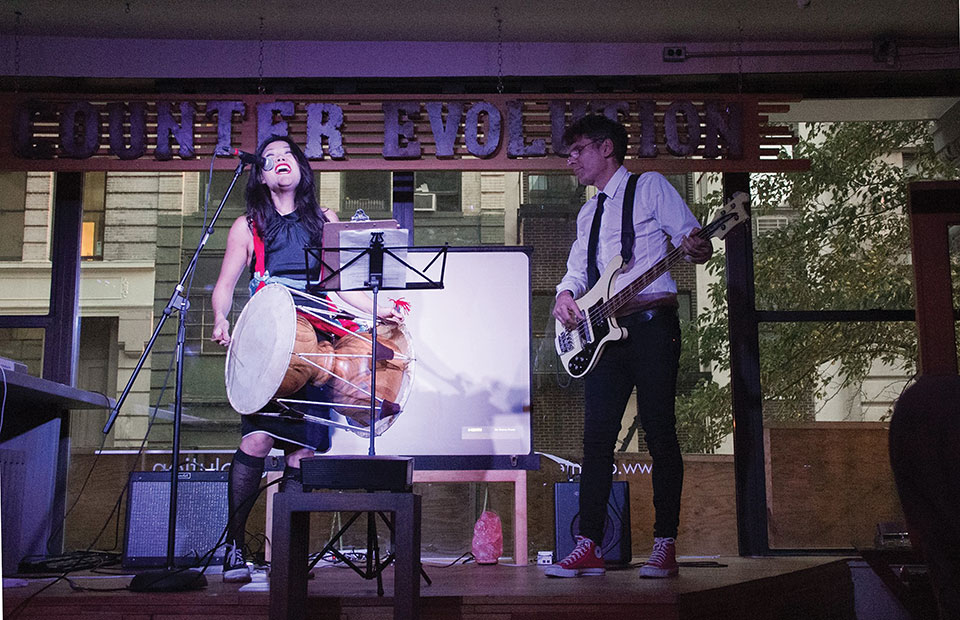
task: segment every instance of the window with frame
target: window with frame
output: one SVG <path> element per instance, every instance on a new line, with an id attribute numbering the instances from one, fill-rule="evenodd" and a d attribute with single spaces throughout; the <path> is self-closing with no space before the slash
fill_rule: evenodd
<path id="1" fill-rule="evenodd" d="M 81 260 L 103 260 L 104 229 L 105 221 L 106 172 L 88 172 L 84 174 L 82 205 L 83 211 L 81 242 Z"/>
<path id="2" fill-rule="evenodd" d="M 414 175 L 414 211 L 426 211 L 456 213 L 462 211 L 461 196 L 461 171 L 417 171 Z"/>
<path id="3" fill-rule="evenodd" d="M 343 171 L 340 175 L 340 209 L 341 219 L 350 219 L 358 210 L 362 210 L 370 219 L 392 219 L 392 173 L 388 171 L 374 170 Z"/>

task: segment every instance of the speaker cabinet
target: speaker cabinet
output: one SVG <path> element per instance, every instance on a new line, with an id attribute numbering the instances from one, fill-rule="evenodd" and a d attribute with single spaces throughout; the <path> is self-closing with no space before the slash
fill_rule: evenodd
<path id="1" fill-rule="evenodd" d="M 605 562 L 626 564 L 632 560 L 629 505 L 629 490 L 627 481 L 614 481 L 611 490 L 607 505 L 607 515 L 601 547 Z M 575 537 L 579 532 L 579 500 L 580 482 L 557 482 L 555 488 L 555 561 L 559 561 L 571 552 L 575 546 Z"/>
<path id="2" fill-rule="evenodd" d="M 182 471 L 178 475 L 176 539 L 174 550 L 176 566 L 195 566 L 217 544 L 227 525 L 228 513 L 228 472 Z M 166 564 L 171 473 L 164 472 L 132 472 L 129 477 L 124 546 L 122 566 L 127 568 L 160 567 Z M 221 546 L 215 554 L 213 562 L 222 562 L 224 550 Z"/>
<path id="3" fill-rule="evenodd" d="M 303 490 L 326 489 L 348 490 L 361 489 L 370 491 L 410 492 L 412 488 L 413 468 L 413 459 L 409 457 L 383 456 L 321 456 L 301 459 L 300 464 Z"/>

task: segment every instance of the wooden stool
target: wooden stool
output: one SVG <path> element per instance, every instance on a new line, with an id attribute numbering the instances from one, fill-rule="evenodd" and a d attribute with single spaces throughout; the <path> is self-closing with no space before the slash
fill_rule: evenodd
<path id="1" fill-rule="evenodd" d="M 412 493 L 315 492 L 311 493 L 277 493 L 273 500 L 272 555 L 270 582 L 270 619 L 275 620 L 302 620 L 305 616 L 308 574 L 309 512 L 393 512 L 395 524 L 394 618 L 398 620 L 415 620 L 419 618 L 421 497 Z"/>

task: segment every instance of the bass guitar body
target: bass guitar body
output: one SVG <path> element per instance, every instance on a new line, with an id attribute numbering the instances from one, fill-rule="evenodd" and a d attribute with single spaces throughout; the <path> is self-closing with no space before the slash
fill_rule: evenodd
<path id="1" fill-rule="evenodd" d="M 585 375 L 594 367 L 607 343 L 625 338 L 628 330 L 619 326 L 614 317 L 608 316 L 609 300 L 614 290 L 616 279 L 622 265 L 622 259 L 617 255 L 610 263 L 596 285 L 580 298 L 576 302 L 584 316 L 574 329 L 567 330 L 558 320 L 556 328 L 558 335 L 554 342 L 564 370 L 572 377 L 579 378 Z"/>

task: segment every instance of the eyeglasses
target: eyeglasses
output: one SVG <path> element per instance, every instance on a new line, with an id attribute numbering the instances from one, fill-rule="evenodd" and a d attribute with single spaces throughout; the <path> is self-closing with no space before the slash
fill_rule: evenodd
<path id="1" fill-rule="evenodd" d="M 591 140 L 585 144 L 575 147 L 571 148 L 568 154 L 568 159 L 578 159 L 584 150 L 588 147 L 595 144 L 602 143 L 604 140 Z"/>

